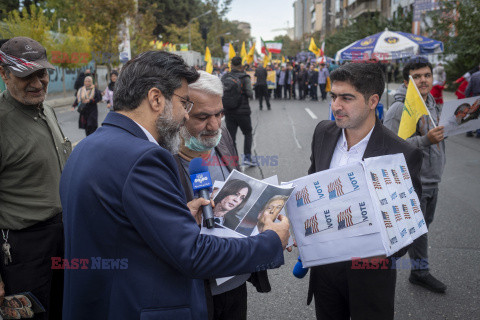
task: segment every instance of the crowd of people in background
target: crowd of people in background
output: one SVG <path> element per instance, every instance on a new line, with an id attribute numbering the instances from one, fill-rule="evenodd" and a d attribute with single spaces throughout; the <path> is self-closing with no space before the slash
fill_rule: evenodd
<path id="1" fill-rule="evenodd" d="M 339 63 L 333 60 L 322 60 L 317 63 L 314 59 L 297 61 L 293 60 L 282 63 L 272 63 L 264 67 L 259 63 L 250 65 L 246 64 L 242 66 L 242 72 L 253 72 L 254 76 L 252 80 L 253 98 L 259 101 L 259 109 L 263 111 L 263 100 L 266 104 L 267 110 L 271 110 L 270 100 L 295 100 L 326 101 L 329 90 L 329 76 L 332 71 L 338 68 L 347 62 Z M 444 90 L 449 88 L 444 63 L 438 62 L 433 69 L 433 87 L 431 93 L 437 105 L 442 107 L 444 103 Z M 405 62 L 385 62 L 371 61 L 377 62 L 383 71 L 386 83 L 403 83 L 402 75 Z M 106 77 L 107 86 L 103 92 L 101 101 L 107 103 L 108 110 L 113 110 L 113 90 L 118 74 L 118 70 L 114 69 Z M 465 93 L 471 77 L 480 70 L 477 65 L 449 86 L 459 85 L 455 93 L 459 100 L 468 97 Z M 74 86 L 76 98 L 78 90 L 84 86 L 84 78 L 90 76 L 95 84 L 95 73 L 87 68 L 84 72 L 80 72 Z M 87 136 L 95 131 L 98 126 L 93 116 L 88 129 L 85 120 L 85 115 L 79 117 L 79 127 L 85 129 Z M 212 74 L 220 78 L 226 75 L 230 70 L 227 62 L 214 67 Z M 275 71 L 275 85 L 269 84 L 267 74 L 271 71 Z M 480 138 L 480 129 L 475 132 L 467 132 L 467 138 L 475 135 Z M 204 66 L 195 65 L 195 70 L 205 70 Z M 74 109 L 78 106 L 78 98 L 74 103 Z M 475 96 L 470 91 L 469 96 Z M 94 107 L 91 114 L 95 114 Z"/>

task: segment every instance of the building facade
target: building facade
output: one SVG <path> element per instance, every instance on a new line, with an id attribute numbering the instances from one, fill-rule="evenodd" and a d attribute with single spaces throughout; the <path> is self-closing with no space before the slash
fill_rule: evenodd
<path id="1" fill-rule="evenodd" d="M 385 18 L 390 19 L 396 15 L 399 7 L 406 11 L 413 10 L 415 3 L 426 2 L 438 2 L 438 0 L 297 0 L 293 2 L 294 16 L 294 40 L 304 40 L 314 33 L 319 31 L 321 35 L 321 39 L 325 38 L 328 34 L 332 34 L 336 29 L 348 24 L 351 19 L 355 19 L 361 16 L 368 16 L 378 12 Z"/>

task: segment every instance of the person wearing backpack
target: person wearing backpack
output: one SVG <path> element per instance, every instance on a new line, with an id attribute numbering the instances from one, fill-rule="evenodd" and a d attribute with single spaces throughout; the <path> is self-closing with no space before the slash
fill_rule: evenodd
<path id="1" fill-rule="evenodd" d="M 253 140 L 252 132 L 251 111 L 249 104 L 249 98 L 253 98 L 253 93 L 250 76 L 243 72 L 242 59 L 238 56 L 231 59 L 231 71 L 224 75 L 221 80 L 224 87 L 224 94 L 222 100 L 224 109 L 226 126 L 233 140 L 236 149 L 236 134 L 239 126 L 245 138 L 244 143 L 244 150 L 243 165 L 255 166 L 257 161 L 252 161 L 251 152 L 251 148 Z"/>

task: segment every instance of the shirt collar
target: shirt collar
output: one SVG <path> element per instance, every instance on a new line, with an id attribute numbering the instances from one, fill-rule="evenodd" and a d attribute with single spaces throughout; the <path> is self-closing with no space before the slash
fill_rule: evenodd
<path id="1" fill-rule="evenodd" d="M 151 132 L 149 132 L 142 126 L 138 123 L 136 121 L 132 120 L 133 121 L 138 125 L 145 134 L 150 142 L 154 143 L 158 145 L 159 145 L 159 144 L 150 133 Z"/>
<path id="2" fill-rule="evenodd" d="M 340 148 L 345 152 L 357 152 L 363 148 L 365 149 L 368 142 L 375 126 L 376 125 L 374 125 L 367 135 L 359 142 L 353 146 L 348 151 L 348 145 L 345 134 L 345 129 L 342 129 L 342 134 L 340 144 Z"/>

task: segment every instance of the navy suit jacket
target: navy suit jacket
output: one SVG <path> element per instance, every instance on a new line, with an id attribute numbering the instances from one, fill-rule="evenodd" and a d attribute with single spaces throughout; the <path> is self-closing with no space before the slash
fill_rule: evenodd
<path id="1" fill-rule="evenodd" d="M 78 144 L 69 159 L 62 174 L 60 189 L 64 217 L 65 235 L 65 258 L 72 263 L 76 259 L 89 259 L 86 269 L 65 269 L 65 281 L 63 319 L 206 319 L 207 315 L 203 284 L 202 279 L 253 272 L 278 267 L 284 263 L 280 238 L 271 230 L 254 237 L 239 239 L 224 239 L 200 234 L 200 230 L 187 207 L 184 193 L 181 186 L 175 161 L 168 151 L 149 141 L 139 126 L 129 118 L 111 111 L 107 116 L 101 128 Z"/>

